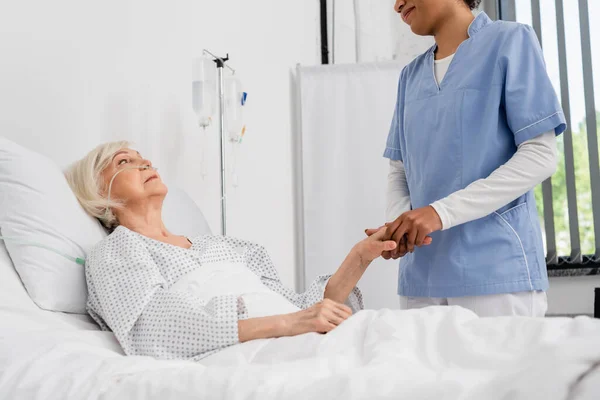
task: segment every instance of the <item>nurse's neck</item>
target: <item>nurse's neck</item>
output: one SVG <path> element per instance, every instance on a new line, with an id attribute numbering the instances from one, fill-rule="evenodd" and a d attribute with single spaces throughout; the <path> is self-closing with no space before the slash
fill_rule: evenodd
<path id="1" fill-rule="evenodd" d="M 437 49 L 435 55 L 435 59 L 442 59 L 454 54 L 462 42 L 469 38 L 468 29 L 471 23 L 475 18 L 472 12 L 466 7 L 457 7 L 452 13 L 444 17 L 435 28 L 433 35 L 437 45 Z"/>

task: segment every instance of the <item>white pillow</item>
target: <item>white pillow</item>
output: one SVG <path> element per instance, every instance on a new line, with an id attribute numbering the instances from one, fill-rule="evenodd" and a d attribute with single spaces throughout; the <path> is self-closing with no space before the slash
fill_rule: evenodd
<path id="1" fill-rule="evenodd" d="M 86 214 L 68 185 L 63 173 L 53 161 L 44 156 L 24 148 L 0 136 L 0 231 L 2 236 L 22 238 L 26 240 L 48 246 L 70 256 L 85 258 L 87 251 L 106 236 L 106 232 L 95 219 Z M 15 267 L 30 297 L 42 309 L 75 313 L 85 313 L 85 301 L 87 294 L 83 266 L 45 249 L 6 240 L 5 244 Z"/>
<path id="2" fill-rule="evenodd" d="M 106 232 L 98 221 L 87 214 L 80 205 L 67 183 L 63 173 L 53 161 L 44 156 L 24 148 L 0 136 L 0 235 L 20 238 L 50 247 L 70 256 L 84 258 L 91 248 L 106 236 Z M 31 299 L 42 309 L 74 313 L 85 313 L 87 292 L 83 266 L 45 249 L 6 240 L 5 244 L 15 267 Z M 165 225 L 171 232 L 192 237 L 211 233 L 202 213 L 190 197 L 180 189 L 170 188 L 163 209 Z"/>
<path id="3" fill-rule="evenodd" d="M 199 236 L 211 234 L 211 230 L 203 214 L 200 209 L 189 195 L 184 190 L 171 186 L 167 183 L 169 190 L 163 204 L 162 217 L 167 229 L 174 234 L 186 236 L 192 238 Z"/>

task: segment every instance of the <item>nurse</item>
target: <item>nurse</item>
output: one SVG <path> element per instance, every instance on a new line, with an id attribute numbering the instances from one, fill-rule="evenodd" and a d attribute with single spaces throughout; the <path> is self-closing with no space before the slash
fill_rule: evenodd
<path id="1" fill-rule="evenodd" d="M 544 316 L 547 309 L 548 280 L 541 232 L 532 189 L 554 173 L 557 163 L 556 138 L 566 127 L 564 115 L 547 73 L 540 45 L 531 26 L 502 21 L 492 22 L 483 11 L 474 18 L 473 11 L 481 0 L 396 0 L 395 10 L 417 35 L 433 35 L 436 44 L 404 68 L 399 79 L 397 102 L 384 156 L 390 160 L 387 219 L 388 234 L 398 245 L 395 251 L 385 254 L 385 258 L 400 259 L 399 290 L 401 308 L 408 309 L 436 305 L 460 305 L 482 316 Z"/>

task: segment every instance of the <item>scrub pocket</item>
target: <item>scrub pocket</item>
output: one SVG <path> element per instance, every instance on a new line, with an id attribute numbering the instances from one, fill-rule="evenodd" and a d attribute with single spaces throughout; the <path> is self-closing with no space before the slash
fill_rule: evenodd
<path id="1" fill-rule="evenodd" d="M 533 227 L 532 219 L 530 215 L 528 203 L 522 203 L 501 213 L 495 212 L 493 215 L 497 222 L 503 227 L 505 235 L 511 238 L 513 243 L 512 250 L 521 260 L 522 265 L 526 274 L 522 278 L 533 280 L 540 279 L 540 275 L 537 260 L 538 253 L 536 236 Z"/>

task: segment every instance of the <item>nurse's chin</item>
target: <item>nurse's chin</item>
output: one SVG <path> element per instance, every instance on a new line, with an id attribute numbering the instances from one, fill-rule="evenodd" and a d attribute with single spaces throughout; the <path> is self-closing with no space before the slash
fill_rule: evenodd
<path id="1" fill-rule="evenodd" d="M 414 34 L 421 36 L 433 36 L 433 32 L 432 28 L 423 24 L 419 23 L 419 22 L 417 18 L 413 18 L 409 21 L 411 22 L 406 22 L 409 26 Z"/>
<path id="2" fill-rule="evenodd" d="M 421 27 L 417 25 L 416 27 L 414 23 L 410 25 L 411 31 L 415 34 L 421 36 L 433 36 L 433 33 L 428 29 Z"/>

